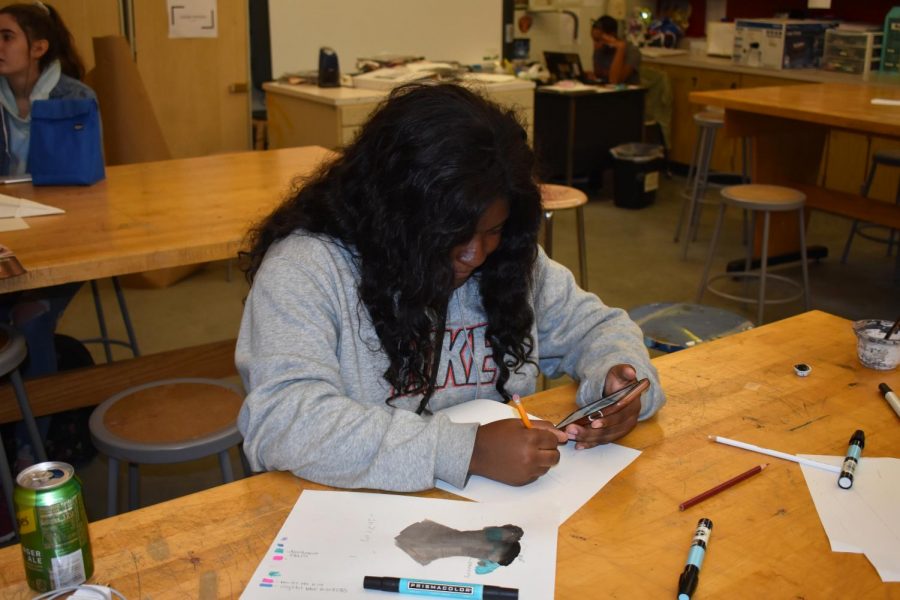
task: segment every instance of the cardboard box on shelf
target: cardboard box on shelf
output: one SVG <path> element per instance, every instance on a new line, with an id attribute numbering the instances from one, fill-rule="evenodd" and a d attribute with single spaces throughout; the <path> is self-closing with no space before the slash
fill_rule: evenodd
<path id="1" fill-rule="evenodd" d="M 832 21 L 823 21 L 779 19 L 738 19 L 735 24 L 734 52 L 732 58 L 735 63 L 746 66 L 776 69 L 819 68 L 823 54 L 825 31 L 835 25 Z"/>

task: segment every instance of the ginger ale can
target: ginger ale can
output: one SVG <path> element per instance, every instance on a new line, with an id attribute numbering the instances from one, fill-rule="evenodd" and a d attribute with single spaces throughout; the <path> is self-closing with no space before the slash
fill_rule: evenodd
<path id="1" fill-rule="evenodd" d="M 74 473 L 74 468 L 67 463 L 50 461 L 32 465 L 19 473 L 16 479 L 17 484 L 14 494 L 14 501 L 27 580 L 30 587 L 40 593 L 85 582 L 93 574 L 93 562 L 86 515 L 83 499 L 81 482 Z"/>

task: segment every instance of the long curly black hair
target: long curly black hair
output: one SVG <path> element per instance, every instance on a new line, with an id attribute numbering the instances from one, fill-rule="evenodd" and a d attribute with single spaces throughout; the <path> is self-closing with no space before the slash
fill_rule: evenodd
<path id="1" fill-rule="evenodd" d="M 499 199 L 508 200 L 510 213 L 503 228 L 500 245 L 476 272 L 488 322 L 486 333 L 499 372 L 495 387 L 506 401 L 510 398 L 504 387 L 511 372 L 529 361 L 534 341 L 529 333 L 535 318 L 529 301 L 541 214 L 540 192 L 535 176 L 535 160 L 524 130 L 514 113 L 461 86 L 450 84 L 415 84 L 395 89 L 368 120 L 352 143 L 309 178 L 295 182 L 294 193 L 250 235 L 250 250 L 244 254 L 244 268 L 251 284 L 270 245 L 298 229 L 328 235 L 353 252 L 360 269 L 359 294 L 390 363 L 384 375 L 395 395 L 430 395 L 443 331 L 434 332 L 442 326 L 454 284 L 451 249 L 472 239 L 479 218 L 488 206 Z"/>

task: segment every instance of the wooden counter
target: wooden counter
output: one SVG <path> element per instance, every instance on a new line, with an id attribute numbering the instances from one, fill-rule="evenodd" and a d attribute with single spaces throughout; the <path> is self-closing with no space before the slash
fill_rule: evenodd
<path id="1" fill-rule="evenodd" d="M 387 91 L 341 87 L 337 88 L 322 88 L 309 84 L 293 85 L 284 83 L 270 82 L 263 85 L 266 94 L 269 148 L 276 148 L 312 145 L 336 148 L 352 141 L 359 129 L 372 112 L 387 95 Z M 531 139 L 534 107 L 533 91 L 536 85 L 532 82 L 518 79 L 499 83 L 483 83 L 471 77 L 465 84 L 479 91 L 499 104 L 513 108 L 524 122 Z"/>

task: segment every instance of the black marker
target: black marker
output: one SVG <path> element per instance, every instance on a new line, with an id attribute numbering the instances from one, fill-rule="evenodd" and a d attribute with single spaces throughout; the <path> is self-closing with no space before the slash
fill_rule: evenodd
<path id="1" fill-rule="evenodd" d="M 849 442 L 849 444 L 838 480 L 839 487 L 843 489 L 847 489 L 852 488 L 855 470 L 858 464 L 860 456 L 865 444 L 865 433 L 861 430 L 856 430 Z"/>
<path id="2" fill-rule="evenodd" d="M 364 576 L 363 588 L 382 591 L 441 598 L 462 598 L 474 600 L 518 600 L 518 589 L 478 584 L 445 582 L 406 578 Z"/>
<path id="3" fill-rule="evenodd" d="M 699 580 L 699 573 L 707 548 L 711 532 L 713 526 L 712 521 L 706 518 L 701 518 L 698 523 L 697 527 L 689 553 L 684 570 L 679 579 L 678 600 L 689 600 L 695 591 Z"/>

